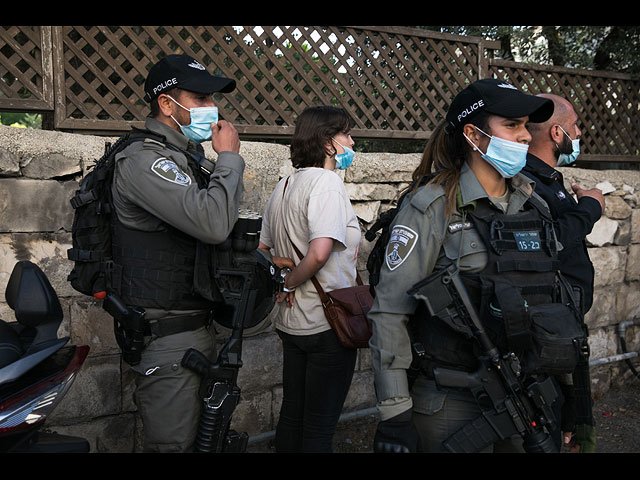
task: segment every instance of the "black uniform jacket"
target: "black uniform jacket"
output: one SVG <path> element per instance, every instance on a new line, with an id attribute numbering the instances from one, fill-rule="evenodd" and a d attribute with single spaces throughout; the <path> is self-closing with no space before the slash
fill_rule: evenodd
<path id="1" fill-rule="evenodd" d="M 593 300 L 593 289 L 594 269 L 588 254 L 585 239 L 603 213 L 599 202 L 595 199 L 588 197 L 583 197 L 577 202 L 573 197 L 564 187 L 562 174 L 535 156 L 529 153 L 527 157 L 527 163 L 522 172 L 536 182 L 535 192 L 545 200 L 556 223 L 557 236 L 564 248 L 559 254 L 560 270 L 572 285 L 581 287 L 583 306 L 585 314 L 590 308 Z"/>

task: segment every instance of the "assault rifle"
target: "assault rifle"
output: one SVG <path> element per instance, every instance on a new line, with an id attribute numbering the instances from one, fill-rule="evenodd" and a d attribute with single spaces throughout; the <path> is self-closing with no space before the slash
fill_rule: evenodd
<path id="1" fill-rule="evenodd" d="M 547 432 L 553 430 L 556 420 L 551 407 L 558 395 L 557 391 L 550 377 L 522 378 L 518 357 L 512 352 L 501 354 L 487 335 L 477 313 L 474 308 L 456 267 L 453 265 L 446 269 L 436 272 L 412 287 L 407 293 L 424 302 L 431 316 L 439 318 L 457 332 L 478 342 L 482 353 L 479 359 L 480 367 L 473 373 L 437 367 L 432 369 L 437 386 L 468 389 L 472 392 L 482 410 L 482 414 L 444 441 L 445 449 L 455 453 L 476 452 L 501 439 L 505 439 L 517 434 L 522 436 L 525 451 L 533 453 L 558 453 L 558 448 Z"/>
<path id="2" fill-rule="evenodd" d="M 190 349 L 185 352 L 181 364 L 199 374 L 201 378 L 199 395 L 204 402 L 194 451 L 215 453 L 230 452 L 245 452 L 249 435 L 230 430 L 231 417 L 240 399 L 240 389 L 237 383 L 238 372 L 242 365 L 241 357 L 243 332 L 245 328 L 257 323 L 266 316 L 275 302 L 274 295 L 282 278 L 279 269 L 257 250 L 261 218 L 240 217 L 230 238 L 222 244 L 216 246 L 215 261 L 213 276 L 223 300 L 221 307 L 232 313 L 229 326 L 232 330 L 230 337 L 219 353 L 216 361 L 212 362 L 196 349 Z"/>

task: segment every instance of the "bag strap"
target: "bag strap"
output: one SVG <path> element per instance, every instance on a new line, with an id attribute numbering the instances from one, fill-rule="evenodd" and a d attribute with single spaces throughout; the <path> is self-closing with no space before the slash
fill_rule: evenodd
<path id="1" fill-rule="evenodd" d="M 310 278 L 319 295 L 324 306 L 333 300 L 325 293 L 315 275 Z M 287 236 L 297 255 L 301 261 L 304 257 L 301 252 L 297 247 L 290 237 L 284 221 L 283 222 L 283 227 Z M 356 268 L 356 280 L 359 286 L 363 284 L 359 274 Z M 290 177 L 289 176 L 285 182 L 283 192 L 283 200 L 285 195 L 286 190 Z"/>

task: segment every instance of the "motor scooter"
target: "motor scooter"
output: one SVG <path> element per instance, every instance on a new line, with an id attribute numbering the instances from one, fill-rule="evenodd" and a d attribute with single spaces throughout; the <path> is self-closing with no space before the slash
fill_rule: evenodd
<path id="1" fill-rule="evenodd" d="M 58 338 L 57 331 L 63 318 L 63 312 L 57 295 L 46 276 L 37 265 L 28 261 L 19 261 L 14 267 L 5 291 L 6 302 L 15 314 L 15 322 L 0 321 L 0 452 L 23 453 L 85 453 L 90 451 L 88 440 L 81 438 L 43 431 L 44 422 L 70 388 L 89 351 L 89 346 L 67 345 L 70 337 Z"/>

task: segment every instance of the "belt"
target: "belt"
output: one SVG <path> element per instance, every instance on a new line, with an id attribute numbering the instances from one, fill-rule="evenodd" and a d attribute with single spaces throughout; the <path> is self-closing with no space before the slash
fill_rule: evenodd
<path id="1" fill-rule="evenodd" d="M 146 322 L 144 336 L 153 335 L 157 337 L 162 337 L 186 331 L 191 331 L 210 324 L 210 312 L 205 312 L 187 316 L 168 317 L 152 320 Z"/>

